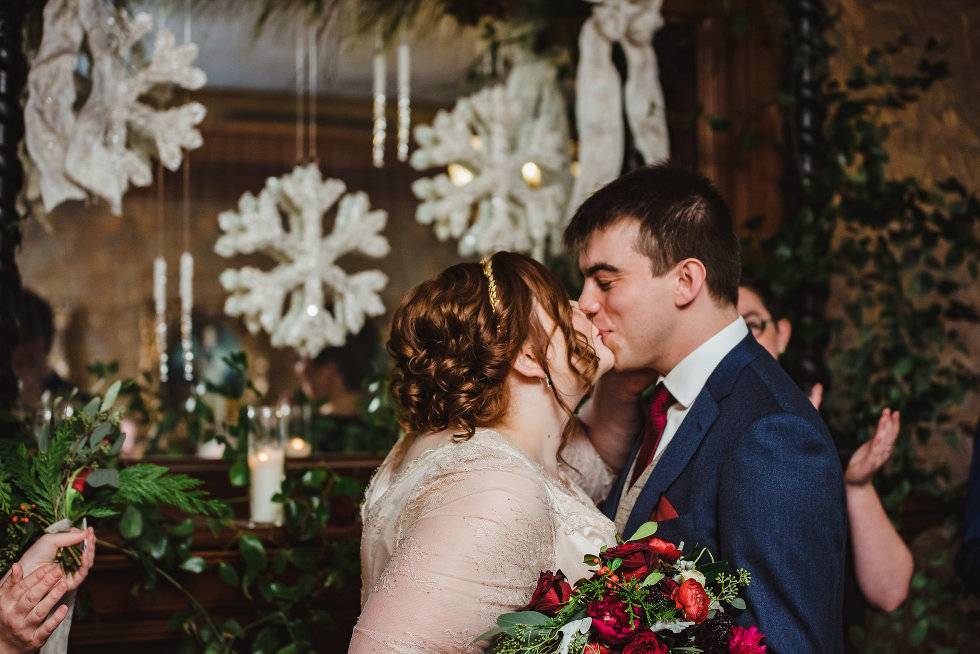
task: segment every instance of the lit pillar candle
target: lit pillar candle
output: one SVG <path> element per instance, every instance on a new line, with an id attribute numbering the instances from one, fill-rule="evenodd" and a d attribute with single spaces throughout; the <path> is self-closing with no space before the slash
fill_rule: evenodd
<path id="1" fill-rule="evenodd" d="M 282 524 L 282 503 L 271 500 L 273 496 L 280 492 L 281 486 L 284 479 L 284 453 L 282 449 L 267 446 L 258 449 L 255 453 L 249 455 L 248 460 L 251 475 L 250 496 L 251 522 L 258 524 Z"/>
<path id="2" fill-rule="evenodd" d="M 272 501 L 273 496 L 280 492 L 284 476 L 284 463 L 285 457 L 283 421 L 280 411 L 273 407 L 248 407 L 250 422 L 248 445 L 248 462 L 251 474 L 250 495 L 251 524 L 282 524 L 282 503 Z"/>

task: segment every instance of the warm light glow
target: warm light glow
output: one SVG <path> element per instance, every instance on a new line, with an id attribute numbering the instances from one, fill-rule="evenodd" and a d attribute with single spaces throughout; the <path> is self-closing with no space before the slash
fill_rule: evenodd
<path id="1" fill-rule="evenodd" d="M 570 170 L 573 177 L 578 178 L 580 175 L 580 162 L 576 160 L 571 163 Z"/>
<path id="2" fill-rule="evenodd" d="M 307 305 L 306 311 L 309 316 L 316 316 L 319 312 L 319 307 L 313 304 Z"/>
<path id="3" fill-rule="evenodd" d="M 542 174 L 539 166 L 535 163 L 530 161 L 523 164 L 521 171 L 522 176 L 529 186 L 533 189 L 537 189 L 541 187 L 542 183 Z"/>
<path id="4" fill-rule="evenodd" d="M 474 178 L 473 174 L 470 170 L 458 163 L 450 163 L 447 167 L 447 171 L 450 179 L 453 184 L 459 187 L 465 186 L 467 184 Z"/>
<path id="5" fill-rule="evenodd" d="M 305 441 L 301 438 L 296 437 L 290 440 L 290 446 L 295 450 L 302 450 L 306 445 Z"/>
<path id="6" fill-rule="evenodd" d="M 472 148 L 476 150 L 481 150 L 483 145 L 481 137 L 475 134 L 471 136 L 470 142 Z"/>
<path id="7" fill-rule="evenodd" d="M 259 462 L 264 462 L 268 461 L 270 457 L 268 452 L 264 450 L 257 452 L 256 458 L 257 458 Z"/>

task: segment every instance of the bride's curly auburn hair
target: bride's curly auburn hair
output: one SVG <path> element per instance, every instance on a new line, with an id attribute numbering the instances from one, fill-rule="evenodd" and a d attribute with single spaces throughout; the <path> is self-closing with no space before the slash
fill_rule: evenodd
<path id="1" fill-rule="evenodd" d="M 460 263 L 412 289 L 394 314 L 387 350 L 395 362 L 390 383 L 392 394 L 401 409 L 400 423 L 410 437 L 425 432 L 456 430 L 459 438 L 469 438 L 477 428 L 493 424 L 503 417 L 507 404 L 505 380 L 523 344 L 528 341 L 548 377 L 547 352 L 552 334 L 541 324 L 535 306 L 541 307 L 565 338 L 569 368 L 591 389 L 599 360 L 584 336 L 574 329 L 569 297 L 563 286 L 543 265 L 524 255 L 500 251 L 491 258 L 497 300 L 495 308 L 491 306 L 489 281 L 480 263 Z M 570 418 L 562 435 L 565 442 L 573 427 L 573 408 L 552 388 L 555 397 Z"/>

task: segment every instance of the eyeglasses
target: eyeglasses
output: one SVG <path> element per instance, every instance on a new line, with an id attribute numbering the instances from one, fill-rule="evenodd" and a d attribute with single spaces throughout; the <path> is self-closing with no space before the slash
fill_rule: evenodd
<path id="1" fill-rule="evenodd" d="M 773 322 L 772 318 L 764 320 L 758 320 L 746 321 L 747 326 L 755 337 L 757 338 L 763 334 L 769 324 Z"/>

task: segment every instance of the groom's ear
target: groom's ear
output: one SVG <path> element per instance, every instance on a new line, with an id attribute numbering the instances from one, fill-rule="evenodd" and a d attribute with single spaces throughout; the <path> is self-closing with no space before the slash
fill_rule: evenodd
<path id="1" fill-rule="evenodd" d="M 546 378 L 546 374 L 528 341 L 521 348 L 517 357 L 512 364 L 512 368 L 521 375 L 525 377 L 537 379 L 542 379 Z"/>
<path id="2" fill-rule="evenodd" d="M 694 301 L 705 286 L 706 274 L 706 269 L 702 261 L 695 258 L 689 258 L 681 261 L 675 267 L 676 276 L 675 297 L 675 305 L 682 308 Z"/>

